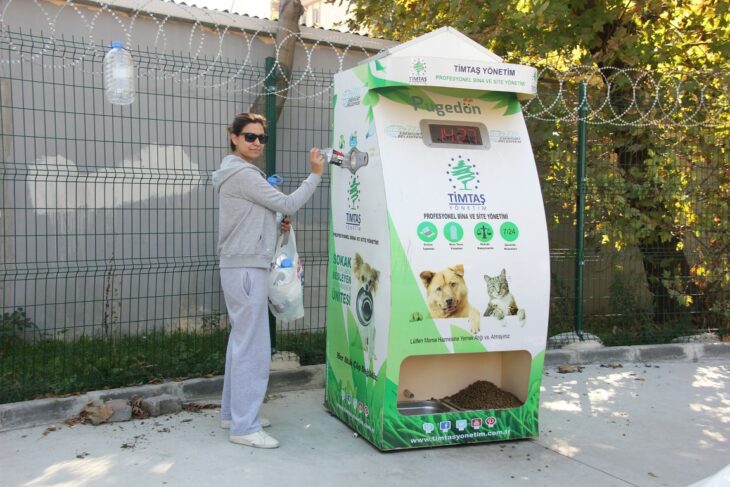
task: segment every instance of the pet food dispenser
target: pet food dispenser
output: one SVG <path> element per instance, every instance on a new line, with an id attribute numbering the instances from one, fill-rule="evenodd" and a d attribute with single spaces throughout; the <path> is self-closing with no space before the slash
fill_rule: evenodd
<path id="1" fill-rule="evenodd" d="M 393 48 L 334 76 L 334 149 L 342 154 L 368 154 L 356 164 L 331 165 L 326 364 L 326 408 L 381 450 L 518 439 L 537 436 L 539 395 L 547 331 L 549 300 L 549 262 L 547 229 L 540 185 L 520 103 L 536 95 L 536 69 L 508 63 L 448 26 Z"/>

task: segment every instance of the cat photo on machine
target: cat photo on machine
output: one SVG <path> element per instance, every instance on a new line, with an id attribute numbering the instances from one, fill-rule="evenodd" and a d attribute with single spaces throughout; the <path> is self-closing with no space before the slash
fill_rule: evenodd
<path id="1" fill-rule="evenodd" d="M 488 317 L 493 317 L 499 320 L 503 320 L 507 316 L 517 316 L 523 326 L 526 315 L 524 308 L 519 308 L 514 297 L 510 291 L 505 269 L 503 268 L 500 274 L 493 276 L 485 274 L 484 279 L 486 283 L 488 298 L 488 304 L 483 316 Z"/>

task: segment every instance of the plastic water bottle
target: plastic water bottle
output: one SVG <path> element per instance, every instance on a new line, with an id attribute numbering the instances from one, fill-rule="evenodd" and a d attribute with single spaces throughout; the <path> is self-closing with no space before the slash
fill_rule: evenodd
<path id="1" fill-rule="evenodd" d="M 276 265 L 277 268 L 288 267 L 292 267 L 292 262 L 288 255 L 284 253 L 280 253 L 282 254 L 278 255 L 275 261 Z M 285 261 L 286 262 L 290 263 L 287 265 L 285 265 Z"/>
<path id="2" fill-rule="evenodd" d="M 108 102 L 115 105 L 128 105 L 134 102 L 135 96 L 135 73 L 133 61 L 131 55 L 124 47 L 124 43 L 120 41 L 112 41 L 111 48 L 104 57 L 103 65 L 104 69 L 104 81 L 105 95 Z"/>
<path id="3" fill-rule="evenodd" d="M 278 174 L 273 174 L 267 178 L 268 183 L 275 187 L 279 188 L 284 183 L 284 177 Z M 279 224 L 283 219 L 284 215 L 278 211 L 276 214 L 276 223 Z"/>

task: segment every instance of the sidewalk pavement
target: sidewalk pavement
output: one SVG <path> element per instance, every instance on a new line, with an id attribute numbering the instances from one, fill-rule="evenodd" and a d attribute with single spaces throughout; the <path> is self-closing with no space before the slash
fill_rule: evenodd
<path id="1" fill-rule="evenodd" d="M 23 424 L 40 423 L 37 401 L 0 406 L 0 459 L 0 486 L 198 486 L 202 485 L 291 486 L 417 486 L 456 485 L 619 486 L 685 486 L 718 472 L 730 462 L 730 344 L 687 344 L 679 345 L 547 352 L 541 399 L 540 435 L 538 439 L 381 453 L 323 409 L 322 366 L 306 367 L 272 378 L 270 394 L 263 412 L 274 424 L 267 430 L 283 444 L 277 450 L 259 450 L 227 442 L 227 432 L 219 427 L 217 408 L 120 423 L 68 426 L 61 421 L 24 428 Z M 187 391 L 186 400 L 204 403 L 216 400 L 216 379 L 198 380 L 195 387 L 178 383 L 145 388 L 166 387 L 166 391 Z M 557 365 L 565 362 L 580 366 L 572 373 L 557 373 Z M 142 388 L 92 393 L 111 397 Z M 207 388 L 209 394 L 192 397 L 192 388 L 202 392 Z M 64 409 L 44 409 L 55 414 Z"/>

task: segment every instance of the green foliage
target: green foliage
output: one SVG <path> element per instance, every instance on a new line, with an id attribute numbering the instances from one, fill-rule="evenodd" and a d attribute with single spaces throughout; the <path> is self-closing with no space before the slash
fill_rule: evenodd
<path id="1" fill-rule="evenodd" d="M 74 342 L 48 339 L 32 343 L 15 340 L 4 345 L 0 354 L 0 404 L 43 397 L 80 393 L 96 389 L 154 383 L 169 379 L 180 379 L 222 374 L 224 370 L 226 348 L 229 330 L 220 328 L 219 315 L 210 315 L 208 328 L 202 332 L 159 331 L 141 335 L 112 339 L 83 337 Z M 280 349 L 297 352 L 303 365 L 324 362 L 324 331 L 297 334 L 287 333 L 279 335 Z M 21 324 L 24 314 L 18 313 L 14 315 Z"/>
<path id="2" fill-rule="evenodd" d="M 679 337 L 697 335 L 709 330 L 699 330 L 688 322 L 682 315 L 677 316 L 677 320 L 669 320 L 660 326 L 648 320 L 641 321 L 628 316 L 624 319 L 618 316 L 595 315 L 585 317 L 585 329 L 600 338 L 605 346 L 618 346 L 671 343 L 675 339 Z"/>
<path id="3" fill-rule="evenodd" d="M 618 266 L 614 266 L 611 283 L 609 287 L 609 310 L 612 322 L 617 326 L 637 326 L 639 327 L 647 325 L 651 322 L 651 308 L 644 303 L 640 297 L 640 283 L 642 283 L 640 276 L 627 274 Z"/>
<path id="4" fill-rule="evenodd" d="M 212 333 L 220 330 L 221 324 L 221 317 L 220 313 L 213 313 L 215 314 L 206 315 L 202 317 L 201 331 L 205 333 Z"/>
<path id="5" fill-rule="evenodd" d="M 629 66 L 647 68 L 672 68 L 683 66 L 695 69 L 726 65 L 730 42 L 730 14 L 726 1 L 647 0 L 640 2 L 627 2 L 620 0 L 608 0 L 600 2 L 577 2 L 570 0 L 487 0 L 476 2 L 429 0 L 352 0 L 351 5 L 353 16 L 348 26 L 355 29 L 366 28 L 374 35 L 400 41 L 406 41 L 444 26 L 450 26 L 468 35 L 481 44 L 511 61 L 537 65 L 561 66 L 579 64 L 606 66 Z"/>
<path id="6" fill-rule="evenodd" d="M 657 324 L 652 321 L 652 309 L 646 287 L 646 282 L 639 272 L 630 272 L 615 264 L 611 270 L 607 296 L 602 292 L 587 296 L 586 301 L 608 299 L 605 311 L 588 314 L 585 318 L 583 330 L 599 337 L 605 346 L 622 346 L 669 343 L 680 337 L 693 336 L 709 332 L 715 333 L 722 337 L 728 335 L 728 328 L 719 328 L 717 322 L 698 322 L 693 318 L 695 314 L 677 313 L 671 314 L 663 324 Z M 572 305 L 574 301 L 573 288 L 557 276 L 553 276 L 551 287 L 551 303 L 548 336 L 553 336 L 574 330 Z M 621 261 L 628 261 L 624 256 Z"/>
<path id="7" fill-rule="evenodd" d="M 446 2 L 439 0 L 353 0 L 351 27 L 368 28 L 372 34 L 404 42 L 445 25 L 455 28 L 511 62 L 549 68 L 542 73 L 538 90 L 544 107 L 560 97 L 575 98 L 577 82 L 561 80 L 555 73 L 582 65 L 587 69 L 574 69 L 575 79 L 587 81 L 590 110 L 604 105 L 610 92 L 610 107 L 603 121 L 594 118 L 589 128 L 588 181 L 586 235 L 593 246 L 619 250 L 640 248 L 650 292 L 655 296 L 653 315 L 658 324 L 678 313 L 712 312 L 718 325 L 730 329 L 730 161 L 730 104 L 726 73 L 730 72 L 730 6 L 722 0 L 669 0 L 578 2 L 570 0 L 486 0 L 478 2 Z M 575 123 L 528 121 L 539 169 L 544 178 L 543 190 L 552 223 L 575 221 Z M 560 118 L 575 115 L 568 103 L 555 105 L 550 112 Z M 653 76 L 630 79 L 631 70 L 651 71 Z M 642 113 L 659 122 L 649 127 L 641 120 Z M 602 75 L 579 76 L 599 69 Z M 711 122 L 712 127 L 701 126 L 702 121 Z"/>
<path id="8" fill-rule="evenodd" d="M 21 306 L 10 312 L 4 312 L 0 318 L 0 356 L 2 355 L 4 347 L 22 340 L 25 332 L 34 328 L 33 322 L 27 317 L 25 311 Z"/>
<path id="9" fill-rule="evenodd" d="M 296 353 L 299 358 L 302 365 L 321 364 L 325 362 L 325 356 L 326 336 L 324 330 L 319 331 L 305 332 L 282 332 L 277 335 L 277 349 Z"/>
<path id="10" fill-rule="evenodd" d="M 561 277 L 555 274 L 551 274 L 551 281 L 550 290 L 551 292 L 549 318 L 549 336 L 568 331 L 572 331 L 573 328 L 574 314 L 573 306 L 574 302 L 572 290 Z"/>

